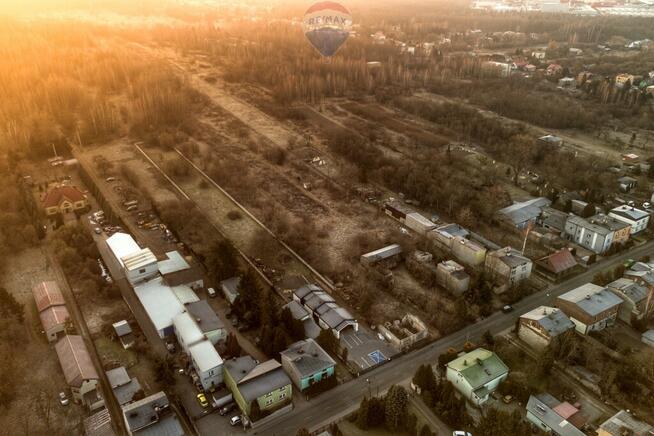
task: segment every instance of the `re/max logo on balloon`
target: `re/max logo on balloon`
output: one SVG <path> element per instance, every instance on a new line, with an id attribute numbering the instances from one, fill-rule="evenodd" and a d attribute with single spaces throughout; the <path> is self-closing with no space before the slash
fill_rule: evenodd
<path id="1" fill-rule="evenodd" d="M 332 57 L 348 38 L 352 23 L 351 15 L 348 9 L 338 3 L 330 1 L 324 1 L 312 5 L 306 12 L 303 18 L 302 27 L 305 35 L 314 48 L 320 52 L 324 57 Z"/>
<path id="2" fill-rule="evenodd" d="M 349 25 L 349 21 L 347 18 L 339 16 L 319 16 L 317 17 L 310 18 L 305 22 L 308 26 L 331 25 L 336 25 L 345 26 Z"/>

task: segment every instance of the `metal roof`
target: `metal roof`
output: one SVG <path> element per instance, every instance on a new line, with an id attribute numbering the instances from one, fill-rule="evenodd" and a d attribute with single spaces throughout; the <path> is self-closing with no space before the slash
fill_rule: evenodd
<path id="1" fill-rule="evenodd" d="M 526 408 L 530 412 L 548 427 L 552 429 L 554 433 L 560 436 L 584 436 L 585 434 L 553 409 L 553 404 L 561 403 L 549 394 L 545 393 L 534 396 L 530 395 Z"/>
<path id="2" fill-rule="evenodd" d="M 123 365 L 105 372 L 111 388 L 113 389 L 119 386 L 121 386 L 129 383 L 131 379 L 128 374 L 126 369 Z"/>
<path id="3" fill-rule="evenodd" d="M 571 223 L 589 230 L 596 233 L 603 235 L 608 235 L 614 231 L 605 226 L 600 225 L 598 222 L 592 222 L 579 216 L 573 215 L 568 218 L 567 222 Z"/>
<path id="4" fill-rule="evenodd" d="M 559 296 L 558 299 L 573 303 L 583 311 L 591 316 L 595 316 L 622 303 L 622 299 L 617 296 L 613 293 L 604 288 L 591 283 L 588 283 Z"/>
<path id="5" fill-rule="evenodd" d="M 134 432 L 148 426 L 153 425 L 159 421 L 159 416 L 162 410 L 168 408 L 169 401 L 164 391 L 159 392 L 134 402 L 123 406 L 122 408 L 126 423 L 129 431 Z"/>
<path id="6" fill-rule="evenodd" d="M 256 367 L 238 384 L 238 388 L 241 394 L 248 404 L 252 401 L 262 396 L 275 390 L 291 384 L 290 379 L 281 366 L 279 362 L 272 360 L 262 363 Z"/>
<path id="7" fill-rule="evenodd" d="M 196 323 L 192 316 L 188 312 L 184 312 L 174 317 L 173 322 L 175 330 L 182 340 L 187 348 L 205 339 L 205 337 L 202 331 Z"/>
<path id="8" fill-rule="evenodd" d="M 367 260 L 372 261 L 380 261 L 397 255 L 401 253 L 403 248 L 398 244 L 392 244 L 387 246 L 371 252 L 362 255 L 361 257 Z"/>
<path id="9" fill-rule="evenodd" d="M 327 352 L 312 339 L 308 339 L 291 344 L 285 351 L 280 353 L 282 361 L 287 360 L 297 371 L 301 377 L 307 377 L 334 366 L 336 363 Z"/>
<path id="10" fill-rule="evenodd" d="M 124 233 L 118 232 L 106 239 L 106 243 L 119 263 L 123 266 L 122 258 L 136 252 L 141 250 L 141 249 L 131 235 Z"/>
<path id="11" fill-rule="evenodd" d="M 46 332 L 51 329 L 58 326 L 64 325 L 70 317 L 69 313 L 66 306 L 52 306 L 38 313 L 43 327 Z"/>
<path id="12" fill-rule="evenodd" d="M 654 427 L 642 421 L 636 419 L 623 409 L 616 413 L 616 414 L 600 425 L 600 428 L 612 436 L 621 436 L 625 434 L 624 429 L 631 430 L 635 436 L 646 435 L 650 432 L 654 431 Z"/>
<path id="13" fill-rule="evenodd" d="M 568 249 L 564 248 L 549 255 L 541 259 L 540 260 L 540 264 L 548 270 L 555 273 L 560 273 L 571 269 L 577 266 L 578 264 L 571 252 Z"/>
<path id="14" fill-rule="evenodd" d="M 106 408 L 84 419 L 83 423 L 84 427 L 84 436 L 116 436 L 111 425 L 111 417 L 108 410 Z"/>
<path id="15" fill-rule="evenodd" d="M 191 268 L 190 265 L 178 251 L 165 252 L 167 259 L 158 262 L 158 266 L 159 270 L 162 275 L 169 274 Z"/>
<path id="16" fill-rule="evenodd" d="M 322 291 L 323 289 L 317 285 L 315 284 L 308 284 L 299 288 L 294 291 L 294 295 L 298 298 L 302 300 L 303 299 L 313 292 L 318 291 Z"/>
<path id="17" fill-rule="evenodd" d="M 126 320 L 122 320 L 112 324 L 112 325 L 116 333 L 119 337 L 132 333 L 132 330 L 129 324 Z"/>
<path id="18" fill-rule="evenodd" d="M 65 305 L 65 301 L 56 281 L 46 281 L 40 283 L 32 288 L 32 292 L 34 297 L 37 309 L 39 312 L 44 310 L 51 306 Z"/>
<path id="19" fill-rule="evenodd" d="M 441 226 L 434 230 L 447 236 L 459 236 L 463 238 L 467 238 L 469 236 L 470 232 L 463 227 L 455 223 L 452 223 Z"/>
<path id="20" fill-rule="evenodd" d="M 544 197 L 538 197 L 522 202 L 518 202 L 499 210 L 498 213 L 506 217 L 516 225 L 532 220 L 540 216 L 543 207 L 551 205 L 551 201 Z"/>
<path id="21" fill-rule="evenodd" d="M 483 348 L 478 348 L 461 356 L 447 364 L 448 368 L 458 372 L 462 375 L 473 390 L 482 387 L 487 383 L 509 372 L 509 368 L 504 363 L 496 354 Z"/>
<path id="22" fill-rule="evenodd" d="M 294 300 L 282 307 L 284 308 L 288 308 L 290 311 L 293 318 L 299 320 L 304 320 L 311 316 L 310 314 L 301 304 Z"/>
<path id="23" fill-rule="evenodd" d="M 80 387 L 85 380 L 96 380 L 99 378 L 82 337 L 78 335 L 68 335 L 60 339 L 55 346 L 56 351 L 66 380 L 69 385 L 75 387 Z"/>
<path id="24" fill-rule="evenodd" d="M 623 294 L 635 303 L 642 301 L 647 297 L 649 290 L 645 287 L 627 278 L 621 278 L 608 284 L 607 287 L 611 290 Z"/>
<path id="25" fill-rule="evenodd" d="M 612 231 L 618 231 L 625 228 L 630 226 L 630 224 L 624 222 L 616 219 L 610 216 L 603 214 L 597 214 L 587 219 L 590 223 L 602 226 Z"/>
<path id="26" fill-rule="evenodd" d="M 189 353 L 197 366 L 196 369 L 201 372 L 205 372 L 212 369 L 220 366 L 223 364 L 223 360 L 218 353 L 212 343 L 208 340 L 204 340 L 194 345 L 189 348 Z"/>
<path id="27" fill-rule="evenodd" d="M 631 206 L 621 205 L 611 210 L 610 213 L 613 214 L 618 215 L 631 220 L 636 221 L 649 217 L 650 213 L 642 210 L 637 209 Z"/>
<path id="28" fill-rule="evenodd" d="M 156 256 L 153 253 L 149 248 L 144 248 L 132 253 L 122 257 L 121 260 L 123 265 L 126 270 L 131 271 L 137 270 L 157 262 Z"/>
<path id="29" fill-rule="evenodd" d="M 185 312 L 185 307 L 170 287 L 164 285 L 162 281 L 162 277 L 158 277 L 134 288 L 136 294 L 156 329 L 160 331 L 173 324 L 173 319 L 178 315 Z"/>
<path id="30" fill-rule="evenodd" d="M 216 313 L 206 300 L 202 300 L 186 304 L 187 312 L 191 315 L 201 331 L 205 333 L 214 331 L 219 329 L 223 329 L 225 326 L 224 322 L 220 319 Z"/>
<path id="31" fill-rule="evenodd" d="M 554 337 L 569 330 L 574 329 L 575 325 L 565 314 L 564 312 L 557 308 L 545 306 L 541 306 L 520 316 L 520 318 L 529 319 L 538 322 L 548 333 L 550 337 Z"/>

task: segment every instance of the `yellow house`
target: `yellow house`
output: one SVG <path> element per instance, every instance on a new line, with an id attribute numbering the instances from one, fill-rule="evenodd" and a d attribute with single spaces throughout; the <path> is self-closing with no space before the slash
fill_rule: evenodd
<path id="1" fill-rule="evenodd" d="M 89 205 L 87 197 L 77 188 L 73 186 L 65 185 L 52 187 L 45 195 L 42 200 L 43 207 L 47 216 L 68 213 L 84 209 Z"/>

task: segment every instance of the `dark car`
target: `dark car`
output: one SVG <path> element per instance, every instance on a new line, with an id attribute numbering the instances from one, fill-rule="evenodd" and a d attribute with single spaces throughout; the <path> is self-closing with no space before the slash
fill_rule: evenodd
<path id="1" fill-rule="evenodd" d="M 224 416 L 228 414 L 232 411 L 233 411 L 235 407 L 235 403 L 231 403 L 223 407 L 219 410 L 219 414 L 222 416 Z"/>

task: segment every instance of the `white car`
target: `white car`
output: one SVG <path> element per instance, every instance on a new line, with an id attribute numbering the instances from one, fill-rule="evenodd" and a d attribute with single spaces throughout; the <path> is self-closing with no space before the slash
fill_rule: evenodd
<path id="1" fill-rule="evenodd" d="M 66 395 L 63 391 L 59 393 L 58 397 L 61 405 L 66 406 L 69 404 L 69 400 Z"/>
<path id="2" fill-rule="evenodd" d="M 232 417 L 230 420 L 230 424 L 231 426 L 235 426 L 240 423 L 241 423 L 241 417 L 237 415 L 237 416 Z"/>
<path id="3" fill-rule="evenodd" d="M 472 436 L 471 433 L 463 431 L 454 431 L 452 435 L 455 436 Z"/>

